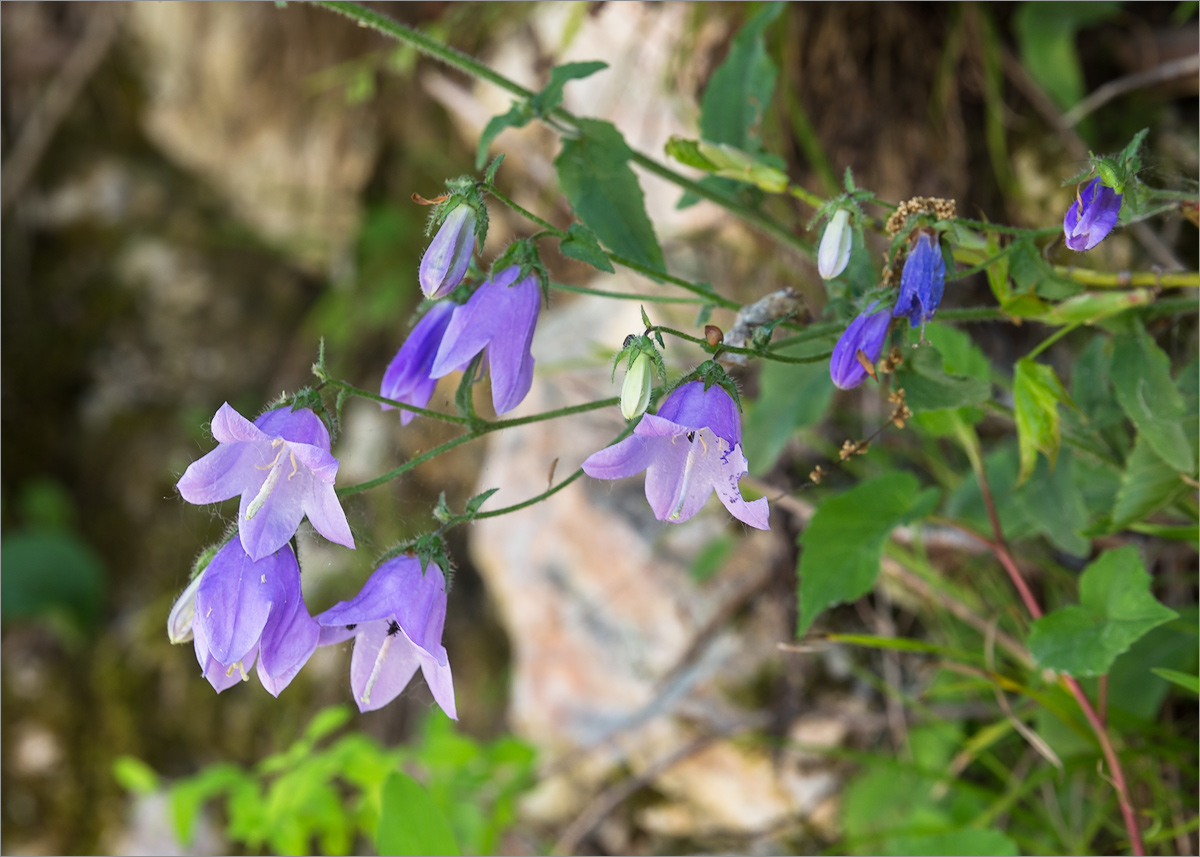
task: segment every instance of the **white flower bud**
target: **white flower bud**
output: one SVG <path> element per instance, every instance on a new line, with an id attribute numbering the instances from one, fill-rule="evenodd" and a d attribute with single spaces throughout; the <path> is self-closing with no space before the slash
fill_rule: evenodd
<path id="1" fill-rule="evenodd" d="M 193 639 L 193 629 L 192 625 L 195 612 L 196 595 L 203 573 L 195 576 L 184 591 L 179 597 L 169 613 L 167 628 L 169 641 L 173 644 L 183 644 Z"/>
<path id="2" fill-rule="evenodd" d="M 827 280 L 842 274 L 848 263 L 852 244 L 852 231 L 849 227 L 850 212 L 844 208 L 838 210 L 831 219 L 823 235 L 818 252 L 818 267 L 821 277 Z"/>
<path id="3" fill-rule="evenodd" d="M 621 410 L 625 420 L 630 420 L 645 412 L 649 404 L 652 385 L 652 360 L 646 352 L 641 352 L 635 359 L 624 380 L 621 398 Z"/>

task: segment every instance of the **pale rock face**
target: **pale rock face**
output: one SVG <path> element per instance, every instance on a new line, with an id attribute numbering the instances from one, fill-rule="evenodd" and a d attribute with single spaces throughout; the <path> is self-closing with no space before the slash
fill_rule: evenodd
<path id="1" fill-rule="evenodd" d="M 146 3 L 126 6 L 127 24 L 140 48 L 139 65 L 148 84 L 144 120 L 147 135 L 173 160 L 209 180 L 245 223 L 310 270 L 323 273 L 353 243 L 361 216 L 360 194 L 373 170 L 378 146 L 377 118 L 367 109 L 347 106 L 340 89 L 316 95 L 304 86 L 311 76 L 361 52 L 345 42 L 363 38 L 331 23 L 323 10 L 279 9 L 269 4 L 216 3 L 206 4 Z"/>

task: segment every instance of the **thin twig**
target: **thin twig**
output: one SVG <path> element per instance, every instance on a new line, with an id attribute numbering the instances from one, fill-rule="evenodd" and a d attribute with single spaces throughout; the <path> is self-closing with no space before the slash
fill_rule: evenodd
<path id="1" fill-rule="evenodd" d="M 92 8 L 87 26 L 82 36 L 58 74 L 47 88 L 44 96 L 21 128 L 20 135 L 0 170 L 0 211 L 4 211 L 22 193 L 58 128 L 71 110 L 83 88 L 107 53 L 117 33 L 117 17 L 105 4 L 89 4 Z"/>
<path id="2" fill-rule="evenodd" d="M 1082 119 L 1113 99 L 1133 90 L 1178 78 L 1196 75 L 1200 70 L 1200 54 L 1170 60 L 1149 69 L 1107 82 L 1098 88 L 1064 114 L 1062 118 L 1065 126 L 1072 127 L 1079 123 Z"/>

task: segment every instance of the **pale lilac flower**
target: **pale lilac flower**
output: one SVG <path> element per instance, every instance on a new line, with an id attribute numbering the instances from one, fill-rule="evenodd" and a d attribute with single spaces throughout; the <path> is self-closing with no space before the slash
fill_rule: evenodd
<path id="1" fill-rule="evenodd" d="M 447 295 L 460 284 L 467 271 L 475 246 L 475 228 L 477 216 L 470 204 L 461 203 L 453 209 L 444 221 L 423 255 L 419 270 L 419 280 L 423 292 L 427 298 L 438 298 Z"/>
<path id="2" fill-rule="evenodd" d="M 593 478 L 618 479 L 646 470 L 645 494 L 657 520 L 678 523 L 692 518 L 703 506 L 714 490 L 731 514 L 748 525 L 768 530 L 768 502 L 764 497 L 748 503 L 741 497 L 738 480 L 749 471 L 740 446 L 741 435 L 740 418 L 735 404 L 723 388 L 715 385 L 706 390 L 702 381 L 694 381 L 681 385 L 666 398 L 657 415 L 644 414 L 631 437 L 591 455 L 581 466 Z"/>
<path id="3" fill-rule="evenodd" d="M 902 273 L 900 291 L 893 313 L 893 317 L 909 317 L 911 327 L 924 326 L 934 315 L 942 298 L 944 290 L 945 264 L 937 238 L 923 231 L 910 250 Z"/>
<path id="4" fill-rule="evenodd" d="M 844 271 L 848 263 L 852 246 L 852 231 L 849 227 L 850 212 L 843 207 L 837 211 L 829 222 L 822 237 L 818 252 L 818 267 L 821 277 L 826 280 L 835 278 Z"/>
<path id="5" fill-rule="evenodd" d="M 858 386 L 867 375 L 867 371 L 858 358 L 858 352 L 862 351 L 868 363 L 873 364 L 877 361 L 887 337 L 891 316 L 887 309 L 874 312 L 880 301 L 874 301 L 851 322 L 834 347 L 830 362 L 830 374 L 835 385 L 842 389 L 851 389 Z"/>
<path id="6" fill-rule="evenodd" d="M 466 367 L 476 355 L 485 349 L 491 376 L 493 404 L 497 414 L 504 414 L 517 406 L 531 389 L 534 363 L 530 348 L 540 309 L 541 294 L 537 277 L 531 273 L 521 278 L 519 266 L 511 266 L 483 283 L 464 305 L 457 307 L 443 337 L 430 372 L 431 377 L 438 378 Z"/>
<path id="7" fill-rule="evenodd" d="M 331 541 L 353 548 L 354 541 L 333 487 L 339 463 L 330 453 L 330 438 L 324 423 L 309 409 L 278 408 L 262 415 L 252 424 L 225 403 L 219 409 L 210 427 L 220 446 L 190 465 L 176 486 L 186 501 L 197 504 L 216 503 L 241 494 L 238 518 L 239 537 L 245 552 L 257 561 L 275 552 L 292 538 L 305 514 L 315 529 Z"/>
<path id="8" fill-rule="evenodd" d="M 436 702 L 450 718 L 457 719 L 451 671 L 446 650 L 441 642 L 447 605 L 444 575 L 436 564 L 430 563 L 423 574 L 420 561 L 413 556 L 403 555 L 385 562 L 374 572 L 354 599 L 339 603 L 315 618 L 321 626 L 321 646 L 336 643 L 355 637 L 351 664 L 351 686 L 360 711 L 375 710 L 396 699 L 420 668 Z"/>
<path id="9" fill-rule="evenodd" d="M 417 323 L 386 370 L 381 387 L 381 396 L 421 407 L 427 406 L 436 386 L 436 379 L 430 375 L 434 360 L 452 315 L 457 305 L 449 301 L 442 301 L 432 305 Z M 408 411 L 400 410 L 401 425 L 408 425 L 417 415 Z M 393 405 L 381 404 L 384 410 L 394 409 Z"/>
<path id="10" fill-rule="evenodd" d="M 195 652 L 205 677 L 218 693 L 247 678 L 247 670 L 257 662 L 257 672 L 264 687 L 276 697 L 287 686 L 315 650 L 320 636 L 320 626 L 310 617 L 301 595 L 299 566 L 290 544 L 256 562 L 245 553 L 238 539 L 230 539 L 202 572 L 195 593 L 193 628 Z"/>
<path id="11" fill-rule="evenodd" d="M 1092 179 L 1068 209 L 1064 218 L 1065 243 L 1071 249 L 1077 251 L 1090 250 L 1106 237 L 1117 223 L 1122 203 L 1122 195 L 1102 183 L 1100 176 Z"/>

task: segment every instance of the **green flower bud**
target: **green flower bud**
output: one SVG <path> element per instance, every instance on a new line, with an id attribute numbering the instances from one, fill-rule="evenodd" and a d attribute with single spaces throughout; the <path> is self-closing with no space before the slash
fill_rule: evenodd
<path id="1" fill-rule="evenodd" d="M 621 411 L 626 420 L 634 419 L 645 412 L 649 404 L 653 378 L 651 357 L 645 352 L 640 352 L 627 373 L 623 385 L 621 399 Z"/>

